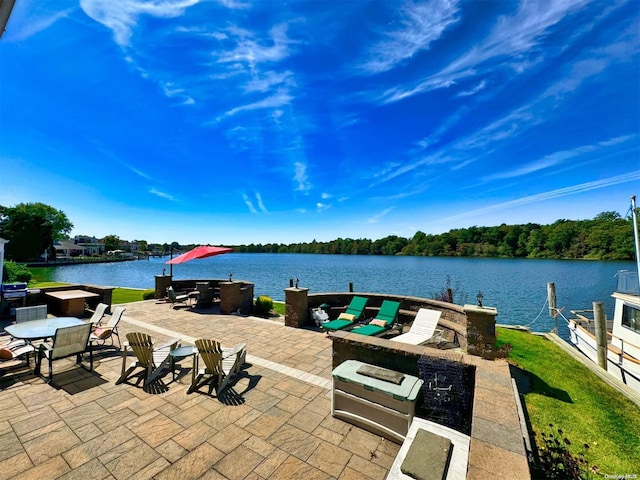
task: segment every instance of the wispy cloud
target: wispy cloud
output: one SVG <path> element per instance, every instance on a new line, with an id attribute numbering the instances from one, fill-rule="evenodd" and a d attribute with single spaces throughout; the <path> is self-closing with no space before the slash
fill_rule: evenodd
<path id="1" fill-rule="evenodd" d="M 249 210 L 252 214 L 258 214 L 258 211 L 253 204 L 253 203 L 247 194 L 243 194 L 243 199 Z"/>
<path id="2" fill-rule="evenodd" d="M 569 160 L 591 153 L 597 152 L 608 147 L 615 146 L 638 137 L 634 136 L 623 136 L 588 145 L 582 145 L 569 150 L 554 152 L 534 161 L 526 163 L 514 169 L 495 173 L 491 175 L 485 176 L 482 180 L 486 182 L 501 179 L 512 178 L 530 174 L 562 164 Z"/>
<path id="3" fill-rule="evenodd" d="M 265 213 L 269 213 L 263 201 L 261 194 L 258 192 L 254 193 L 255 200 L 251 199 L 246 193 L 242 195 L 244 202 L 249 209 L 250 213 L 254 214 Z M 255 205 L 254 206 L 254 201 L 257 203 L 257 209 Z"/>
<path id="4" fill-rule="evenodd" d="M 444 31 L 459 20 L 458 13 L 458 2 L 454 0 L 433 0 L 423 3 L 407 2 L 401 10 L 399 22 L 399 28 L 384 32 L 385 39 L 373 45 L 370 50 L 370 57 L 361 67 L 366 73 L 380 73 L 390 70 L 423 50 L 427 50 L 433 41 L 439 39 Z"/>
<path id="5" fill-rule="evenodd" d="M 381 219 L 387 215 L 392 211 L 393 211 L 394 207 L 390 207 L 368 218 L 367 223 L 374 224 L 374 223 L 378 223 Z"/>
<path id="6" fill-rule="evenodd" d="M 269 45 L 260 44 L 253 33 L 243 29 L 228 29 L 229 39 L 235 39 L 236 45 L 232 50 L 222 52 L 218 58 L 218 63 L 228 63 L 233 65 L 239 62 L 246 64 L 252 68 L 259 64 L 267 62 L 270 63 L 278 62 L 289 56 L 289 40 L 287 37 L 287 24 L 279 24 L 270 29 L 269 40 Z"/>
<path id="7" fill-rule="evenodd" d="M 66 18 L 72 13 L 74 9 L 67 9 L 56 12 L 46 16 L 39 16 L 31 14 L 31 10 L 37 10 L 32 8 L 28 10 L 29 2 L 25 2 L 25 7 L 22 7 L 23 2 L 17 2 L 12 13 L 12 17 L 28 16 L 29 22 L 20 22 L 21 28 L 18 29 L 14 28 L 15 21 L 8 24 L 7 32 L 10 33 L 2 40 L 15 41 L 23 41 L 49 28 L 59 20 Z"/>
<path id="8" fill-rule="evenodd" d="M 276 94 L 258 101 L 230 109 L 225 114 L 227 117 L 235 115 L 240 112 L 262 109 L 271 109 L 286 106 L 294 99 L 286 90 L 279 90 Z M 220 120 L 225 117 L 221 117 L 217 120 Z"/>
<path id="9" fill-rule="evenodd" d="M 483 208 L 465 212 L 461 214 L 444 218 L 440 220 L 444 222 L 449 221 L 455 221 L 467 218 L 479 216 L 514 207 L 536 203 L 585 192 L 630 182 L 636 182 L 640 180 L 640 170 L 616 176 L 571 186 L 513 200 L 496 204 Z"/>
<path id="10" fill-rule="evenodd" d="M 267 209 L 264 204 L 262 197 L 260 193 L 256 193 L 255 195 L 258 203 L 258 206 L 263 213 L 268 213 Z"/>
<path id="11" fill-rule="evenodd" d="M 150 187 L 148 191 L 152 194 L 161 198 L 172 201 L 173 202 L 179 202 L 176 198 L 169 194 L 165 192 L 159 190 L 154 187 Z"/>
<path id="12" fill-rule="evenodd" d="M 471 89 L 470 90 L 462 91 L 457 94 L 458 97 L 465 97 L 474 95 L 480 91 L 485 89 L 487 82 L 483 79 L 480 83 Z"/>
<path id="13" fill-rule="evenodd" d="M 527 57 L 558 54 L 557 52 L 536 48 L 551 28 L 556 25 L 565 17 L 578 10 L 588 0 L 557 0 L 550 2 L 524 1 L 514 15 L 500 17 L 493 30 L 485 39 L 452 62 L 443 69 L 412 86 L 406 87 L 395 87 L 386 91 L 382 97 L 383 103 L 395 102 L 428 91 L 452 86 L 462 79 L 478 75 L 487 71 L 494 71 L 497 67 L 496 63 L 503 68 L 509 68 L 513 71 L 520 72 L 524 70 L 523 65 L 536 63 Z"/>
<path id="14" fill-rule="evenodd" d="M 116 2 L 109 0 L 80 0 L 80 6 L 89 17 L 112 30 L 115 42 L 122 47 L 129 47 L 131 37 L 139 16 L 144 14 L 156 17 L 167 18 L 177 17 L 183 15 L 185 9 L 198 3 L 199 0 L 156 1 L 132 0 L 120 0 Z"/>
<path id="15" fill-rule="evenodd" d="M 293 180 L 295 185 L 295 191 L 300 191 L 304 192 L 310 190 L 311 186 L 308 180 L 306 169 L 306 164 L 299 162 L 295 162 L 294 166 L 295 168 Z"/>

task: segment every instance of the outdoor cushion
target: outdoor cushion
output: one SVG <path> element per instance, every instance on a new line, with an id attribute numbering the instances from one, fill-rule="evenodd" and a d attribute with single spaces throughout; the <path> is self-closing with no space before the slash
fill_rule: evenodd
<path id="1" fill-rule="evenodd" d="M 348 320 L 341 319 L 337 319 L 332 321 L 328 322 L 322 324 L 321 327 L 326 330 L 340 330 L 350 326 L 354 323 L 353 322 Z"/>
<path id="2" fill-rule="evenodd" d="M 446 476 L 447 468 L 449 461 L 452 447 L 452 443 L 449 439 L 422 429 L 418 429 L 415 437 L 401 466 L 401 472 L 415 479 L 422 480 L 443 480 Z"/>
<path id="3" fill-rule="evenodd" d="M 349 333 L 353 333 L 360 334 L 370 336 L 375 336 L 385 332 L 388 330 L 387 328 L 378 326 L 379 325 L 374 325 L 368 324 L 354 329 Z"/>
<path id="4" fill-rule="evenodd" d="M 13 359 L 13 353 L 9 348 L 3 347 L 1 348 L 0 349 L 0 359 L 7 360 Z"/>
<path id="5" fill-rule="evenodd" d="M 100 339 L 104 339 L 108 338 L 111 334 L 112 333 L 112 329 L 108 328 L 98 328 L 94 329 L 93 334 L 94 336 Z"/>
<path id="6" fill-rule="evenodd" d="M 375 325 L 381 327 L 386 328 L 387 324 L 388 323 L 384 320 L 378 319 L 374 319 L 369 322 L 369 325 Z"/>
<path id="7" fill-rule="evenodd" d="M 338 319 L 351 321 L 352 323 L 355 319 L 355 315 L 346 313 L 341 313 L 338 318 Z"/>

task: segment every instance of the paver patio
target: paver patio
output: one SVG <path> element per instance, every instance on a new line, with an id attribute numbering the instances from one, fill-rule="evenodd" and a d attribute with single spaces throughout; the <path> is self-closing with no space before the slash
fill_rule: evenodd
<path id="1" fill-rule="evenodd" d="M 217 338 L 224 346 L 247 341 L 247 362 L 242 373 L 219 398 L 202 393 L 185 394 L 191 378 L 191 358 L 178 363 L 178 380 L 171 383 L 171 373 L 163 377 L 163 393 L 149 393 L 132 383 L 115 385 L 121 366 L 121 353 L 112 348 L 100 349 L 95 356 L 94 372 L 88 372 L 73 363 L 73 359 L 55 361 L 53 385 L 47 384 L 23 364 L 15 367 L 3 363 L 0 381 L 0 469 L 6 478 L 63 479 L 226 478 L 231 479 L 290 478 L 384 478 L 399 449 L 399 445 L 332 417 L 330 413 L 331 341 L 326 335 L 316 331 L 284 327 L 282 321 L 269 320 L 170 307 L 167 303 L 152 300 L 128 304 L 119 328 L 122 339 L 129 330 L 149 333 L 157 343 L 178 335 L 184 344 L 192 344 L 197 337 Z"/>
<path id="2" fill-rule="evenodd" d="M 54 362 L 53 384 L 47 384 L 23 363 L 11 369 L 8 363 L 0 364 L 0 469 L 5 478 L 36 479 L 194 479 L 198 478 L 255 479 L 384 479 L 401 446 L 331 416 L 332 339 L 320 331 L 285 327 L 282 321 L 216 313 L 216 309 L 201 310 L 170 306 L 162 301 L 151 300 L 123 305 L 127 308 L 119 327 L 123 342 L 128 331 L 148 332 L 156 343 L 180 336 L 183 345 L 193 344 L 196 338 L 215 338 L 226 346 L 246 341 L 248 354 L 242 374 L 218 397 L 206 395 L 207 389 L 189 395 L 185 394 L 191 379 L 191 357 L 178 363 L 176 382 L 168 372 L 151 394 L 133 383 L 115 384 L 122 365 L 121 353 L 113 348 L 100 349 L 94 356 L 94 372 L 88 372 L 67 359 Z M 504 431 L 519 432 L 507 363 L 478 361 L 483 363 L 483 372 L 478 377 L 474 423 L 467 479 L 524 478 L 529 475 L 520 438 L 505 438 Z"/>

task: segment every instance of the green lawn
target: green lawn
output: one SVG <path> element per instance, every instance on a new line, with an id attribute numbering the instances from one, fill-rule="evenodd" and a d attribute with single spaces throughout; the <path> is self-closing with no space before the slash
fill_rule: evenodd
<path id="1" fill-rule="evenodd" d="M 640 408 L 601 380 L 585 367 L 562 351 L 558 346 L 543 337 L 520 331 L 497 328 L 499 346 L 509 342 L 513 347 L 508 360 L 526 372 L 531 382 L 529 392 L 523 392 L 525 404 L 533 430 L 539 439 L 542 432 L 551 433 L 550 424 L 562 430 L 563 434 L 572 444 L 567 448 L 575 455 L 585 450 L 584 444 L 590 445 L 585 456 L 590 466 L 596 465 L 600 474 L 609 475 L 640 474 Z"/>

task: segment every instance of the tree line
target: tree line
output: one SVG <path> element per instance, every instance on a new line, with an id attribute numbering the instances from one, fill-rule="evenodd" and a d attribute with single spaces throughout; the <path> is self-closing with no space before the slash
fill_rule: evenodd
<path id="1" fill-rule="evenodd" d="M 238 252 L 259 253 L 288 253 L 436 256 L 527 258 L 617 260 L 631 260 L 635 257 L 632 218 L 623 218 L 618 212 L 604 212 L 589 220 L 559 220 L 547 226 L 533 223 L 484 227 L 474 226 L 468 228 L 454 229 L 442 234 L 429 234 L 419 231 L 410 239 L 392 235 L 377 240 L 342 238 L 324 242 L 250 244 L 233 246 Z M 21 262 L 37 259 L 46 250 L 55 259 L 53 243 L 69 234 L 73 225 L 62 211 L 41 203 L 27 203 L 9 207 L 0 206 L 0 237 L 11 241 L 6 246 L 6 259 Z M 154 245 L 138 239 L 139 246 L 149 248 L 153 246 L 167 253 L 170 249 L 185 250 L 194 246 L 181 246 L 177 242 Z M 118 249 L 121 240 L 113 234 L 104 238 L 107 249 Z"/>
<path id="2" fill-rule="evenodd" d="M 484 227 L 474 226 L 468 228 L 454 229 L 442 234 L 429 234 L 419 231 L 410 239 L 392 235 L 378 240 L 342 238 L 325 242 L 314 241 L 303 243 L 281 244 L 255 244 L 236 246 L 236 251 L 251 253 L 302 253 L 325 254 L 394 255 L 475 257 L 529 258 L 616 260 L 631 260 L 635 258 L 632 219 L 623 218 L 616 212 L 603 212 L 591 220 L 559 220 L 547 226 L 533 223 Z"/>

